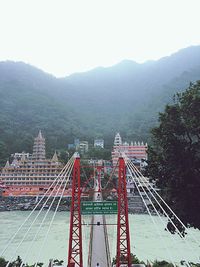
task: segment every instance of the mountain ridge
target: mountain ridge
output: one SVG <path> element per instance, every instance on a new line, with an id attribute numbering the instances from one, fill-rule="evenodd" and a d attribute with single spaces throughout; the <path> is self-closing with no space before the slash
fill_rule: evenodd
<path id="1" fill-rule="evenodd" d="M 183 49 L 173 55 L 152 62 L 140 63 L 128 60 L 123 61 L 109 68 L 97 68 L 91 71 L 72 75 L 64 78 L 57 78 L 39 69 L 25 63 L 8 61 L 0 62 L 0 148 L 0 159 L 4 160 L 11 153 L 23 150 L 31 151 L 32 141 L 38 130 L 42 129 L 47 139 L 48 154 L 55 149 L 66 149 L 66 144 L 71 142 L 77 137 L 91 141 L 96 137 L 106 138 L 106 146 L 111 146 L 116 131 L 120 131 L 125 138 L 138 140 L 149 141 L 149 129 L 155 125 L 158 112 L 163 110 L 165 104 L 170 102 L 174 93 L 187 87 L 189 83 L 200 79 L 200 45 Z"/>

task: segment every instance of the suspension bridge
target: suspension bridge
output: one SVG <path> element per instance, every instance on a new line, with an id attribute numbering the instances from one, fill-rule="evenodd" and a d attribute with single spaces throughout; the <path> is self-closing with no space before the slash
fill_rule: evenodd
<path id="1" fill-rule="evenodd" d="M 89 224 L 90 230 L 89 246 L 87 258 L 87 267 L 95 267 L 99 265 L 101 267 L 109 267 L 114 266 L 119 267 L 132 266 L 132 260 L 131 255 L 135 253 L 131 249 L 130 233 L 132 229 L 129 224 L 128 201 L 126 183 L 127 185 L 127 174 L 133 182 L 142 200 L 155 228 L 155 234 L 160 242 L 163 246 L 168 257 L 173 265 L 178 266 L 172 256 L 172 251 L 166 245 L 161 232 L 158 227 L 158 220 L 163 227 L 168 233 L 171 241 L 176 247 L 182 261 L 187 266 L 192 266 L 188 259 L 184 259 L 184 253 L 180 247 L 176 244 L 176 240 L 166 225 L 166 221 L 172 226 L 184 245 L 184 250 L 192 250 L 197 263 L 200 263 L 200 242 L 182 222 L 159 194 L 148 180 L 123 153 L 119 158 L 117 164 L 113 170 L 105 187 L 102 189 L 101 180 L 101 168 L 97 165 L 93 178 L 92 200 L 90 201 L 83 199 L 83 194 L 92 178 L 90 176 L 82 186 L 81 177 L 81 166 L 79 154 L 75 153 L 62 170 L 43 196 L 39 198 L 33 209 L 17 230 L 8 241 L 0 256 L 6 255 L 6 251 L 13 250 L 6 266 L 9 267 L 11 263 L 17 257 L 20 248 L 31 232 L 31 242 L 25 249 L 20 267 L 25 266 L 28 261 L 28 256 L 31 252 L 38 235 L 41 235 L 44 224 L 48 222 L 48 227 L 46 232 L 43 236 L 43 240 L 38 250 L 37 255 L 34 260 L 34 267 L 39 266 L 39 262 L 43 262 L 43 252 L 48 240 L 53 223 L 66 189 L 71 187 L 71 197 L 70 218 L 69 237 L 66 241 L 66 247 L 68 252 L 66 267 L 86 267 L 83 263 L 83 230 L 84 221 L 83 219 L 86 214 L 92 216 Z M 117 228 L 116 248 L 115 261 L 112 263 L 109 245 L 108 224 L 106 221 L 106 214 L 116 214 L 118 220 L 111 226 Z M 117 197 L 117 201 L 107 201 L 103 199 L 103 190 L 106 190 L 107 185 L 112 182 L 114 175 L 117 175 L 117 183 L 116 187 Z M 187 232 L 192 242 L 188 243 L 187 238 L 180 229 L 179 224 Z M 32 228 L 38 223 L 35 233 L 32 233 Z M 49 220 L 49 213 L 53 206 L 54 210 Z M 44 266 L 53 266 L 52 260 Z M 18 233 L 22 233 L 20 241 L 17 239 Z M 53 255 L 49 255 L 50 260 Z M 40 223 L 37 222 L 40 217 Z"/>

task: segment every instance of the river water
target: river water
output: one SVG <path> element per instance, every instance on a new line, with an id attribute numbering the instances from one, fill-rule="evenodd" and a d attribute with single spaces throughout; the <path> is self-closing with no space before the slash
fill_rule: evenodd
<path id="1" fill-rule="evenodd" d="M 177 235 L 170 235 L 165 229 L 165 225 L 162 224 L 158 217 L 153 216 L 154 224 L 148 215 L 129 215 L 129 219 L 131 242 L 131 252 L 136 255 L 141 260 L 163 260 L 172 261 L 177 263 L 182 260 L 186 260 L 196 262 L 199 260 L 200 252 L 200 248 L 195 242 L 192 237 L 194 236 L 200 245 L 200 231 L 192 228 L 184 240 Z M 43 211 L 35 222 L 34 221 L 36 213 L 32 215 L 25 225 L 21 229 L 3 256 L 7 259 L 15 259 L 19 255 L 27 262 L 32 263 L 36 261 L 44 262 L 46 267 L 50 258 L 62 260 L 66 261 L 68 252 L 69 220 L 69 212 L 57 212 L 50 230 L 46 238 L 45 246 L 44 241 L 52 217 L 54 213 L 51 211 L 46 218 L 42 227 L 40 227 L 40 223 L 43 219 L 45 214 Z M 29 215 L 30 211 L 14 211 L 10 212 L 0 212 L 0 253 L 5 248 L 9 240 L 17 231 L 20 226 Z M 114 257 L 116 252 L 116 224 L 115 226 L 117 217 L 114 215 L 108 215 L 106 218 L 108 224 L 113 224 L 107 226 L 111 256 Z M 83 250 L 84 266 L 87 266 L 87 258 L 89 245 L 90 229 L 90 225 L 89 225 L 91 217 L 87 216 L 83 216 L 83 221 L 86 225 L 83 226 Z M 33 222 L 34 222 L 33 226 L 20 246 L 19 245 L 25 234 Z M 19 247 L 16 253 L 14 253 L 18 245 Z"/>

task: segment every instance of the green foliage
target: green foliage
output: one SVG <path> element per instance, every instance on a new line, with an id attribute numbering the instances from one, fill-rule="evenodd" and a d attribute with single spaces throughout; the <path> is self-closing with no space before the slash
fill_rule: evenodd
<path id="1" fill-rule="evenodd" d="M 165 111 L 159 115 L 159 125 L 152 130 L 153 138 L 153 146 L 149 150 L 149 165 L 147 170 L 147 174 L 157 181 L 158 186 L 162 189 L 162 194 L 167 201 L 178 216 L 188 225 L 200 228 L 200 200 L 199 198 L 200 190 L 200 110 L 200 80 L 196 84 L 191 83 L 189 87 L 185 92 L 178 94 L 174 97 L 174 103 L 166 106 Z"/>
<path id="2" fill-rule="evenodd" d="M 161 261 L 155 260 L 152 264 L 151 266 L 154 267 L 171 267 L 175 266 L 173 264 L 168 262 L 164 260 Z M 194 264 L 196 263 L 189 262 L 189 265 L 193 267 L 200 267 L 200 264 L 198 263 Z M 181 265 L 188 265 L 184 262 L 186 261 L 181 261 L 181 263 L 180 261 Z"/>
<path id="3" fill-rule="evenodd" d="M 74 139 L 87 140 L 91 143 L 96 137 L 105 139 L 105 147 L 110 149 L 116 132 L 120 131 L 121 135 L 129 141 L 149 141 L 149 128 L 155 126 L 157 112 L 163 110 L 163 106 L 170 101 L 170 95 L 175 93 L 178 88 L 184 89 L 190 81 L 194 81 L 200 78 L 199 62 L 200 58 L 200 46 L 186 49 L 160 61 L 140 64 L 130 61 L 125 61 L 110 68 L 100 68 L 89 72 L 72 75 L 64 79 L 58 79 L 32 66 L 19 62 L 0 62 L 0 164 L 3 165 L 11 153 L 26 151 L 32 152 L 33 139 L 41 129 L 46 138 L 47 156 L 52 155 L 55 149 L 60 150 L 65 150 L 68 143 L 72 143 Z M 108 153 L 104 152 L 102 156 L 108 159 Z M 62 158 L 65 162 L 66 158 L 62 153 Z"/>
<path id="4" fill-rule="evenodd" d="M 17 259 L 11 262 L 10 262 L 8 266 L 11 267 L 20 267 L 21 265 L 21 263 L 23 267 L 34 267 L 35 265 L 36 264 L 29 265 L 31 264 L 24 264 L 24 263 L 22 264 L 22 260 L 20 256 L 17 256 Z M 8 262 L 9 261 L 7 261 L 3 258 L 0 257 L 0 267 L 6 267 Z M 42 267 L 43 265 L 43 263 L 37 263 L 37 265 L 35 266 Z M 58 261 L 58 263 L 62 262 L 64 261 Z M 59 265 L 61 265 L 60 263 Z"/>
<path id="5" fill-rule="evenodd" d="M 0 257 L 0 267 L 6 267 L 7 262 L 4 258 Z"/>
<path id="6" fill-rule="evenodd" d="M 4 165 L 6 161 L 5 155 L 7 154 L 6 144 L 2 141 L 0 141 L 0 163 L 1 161 Z"/>
<path id="7" fill-rule="evenodd" d="M 164 261 L 157 261 L 157 260 L 153 262 L 152 267 L 173 267 L 174 265 L 173 264 L 163 260 Z"/>
<path id="8" fill-rule="evenodd" d="M 197 263 L 189 262 L 190 266 L 193 267 L 200 267 L 200 263 Z"/>
<path id="9" fill-rule="evenodd" d="M 94 148 L 90 148 L 86 154 L 83 156 L 86 158 L 99 159 L 110 160 L 111 158 L 111 151 L 112 150 L 99 147 L 92 147 Z"/>
<path id="10" fill-rule="evenodd" d="M 131 264 L 143 264 L 144 262 L 139 260 L 136 256 L 137 255 L 133 255 L 131 252 Z M 112 264 L 116 264 L 116 258 L 117 257 L 113 258 Z M 121 261 L 122 262 L 126 263 L 127 261 L 125 258 L 124 260 L 122 256 Z"/>
<path id="11" fill-rule="evenodd" d="M 58 153 L 59 159 L 59 160 L 65 164 L 67 163 L 70 158 L 73 154 L 71 156 L 69 152 L 62 149 L 63 150 L 59 150 L 59 155 Z"/>
<path id="12" fill-rule="evenodd" d="M 63 260 L 59 260 L 57 259 L 53 261 L 53 266 L 61 266 L 62 265 L 64 261 Z"/>
<path id="13" fill-rule="evenodd" d="M 17 259 L 14 261 L 9 263 L 9 267 L 20 267 L 22 263 L 22 260 L 20 256 L 17 256 Z"/>

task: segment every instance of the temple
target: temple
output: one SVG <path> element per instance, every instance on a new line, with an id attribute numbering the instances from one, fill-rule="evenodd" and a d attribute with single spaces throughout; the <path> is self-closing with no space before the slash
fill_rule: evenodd
<path id="1" fill-rule="evenodd" d="M 35 160 L 38 161 L 45 160 L 45 139 L 42 135 L 41 131 L 40 130 L 38 135 L 34 140 L 33 150 L 32 159 L 34 162 Z"/>
<path id="2" fill-rule="evenodd" d="M 147 143 L 145 144 L 142 142 L 131 142 L 130 144 L 126 142 L 122 142 L 122 139 L 119 133 L 117 133 L 114 140 L 114 144 L 112 152 L 112 158 L 113 166 L 117 166 L 118 156 L 119 158 L 120 154 L 124 154 L 132 161 L 136 161 L 133 163 L 136 163 L 140 165 L 140 169 L 142 167 L 143 161 L 143 160 L 146 161 L 147 159 L 147 150 L 148 148 Z"/>
<path id="3" fill-rule="evenodd" d="M 46 159 L 45 143 L 45 139 L 42 134 L 40 130 L 38 136 L 34 140 L 33 151 L 32 155 L 23 153 L 16 153 L 11 163 L 10 164 L 8 160 L 0 175 L 0 181 L 4 184 L 5 188 L 2 195 L 5 196 L 12 196 L 37 195 L 41 193 L 41 195 L 48 189 L 49 185 L 53 182 L 60 172 L 63 166 L 58 160 L 56 151 L 51 159 Z"/>

